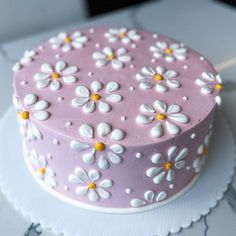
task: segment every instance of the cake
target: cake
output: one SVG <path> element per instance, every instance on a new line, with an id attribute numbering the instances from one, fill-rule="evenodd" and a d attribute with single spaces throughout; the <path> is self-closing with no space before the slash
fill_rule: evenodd
<path id="1" fill-rule="evenodd" d="M 183 44 L 163 35 L 146 31 L 123 28 L 105 28 L 86 28 L 66 33 L 59 33 L 35 49 L 26 51 L 22 58 L 14 66 L 14 92 L 13 101 L 17 110 L 17 115 L 22 136 L 25 161 L 32 175 L 43 188 L 62 200 L 83 208 L 108 213 L 131 213 L 152 209 L 172 201 L 188 190 L 193 184 L 203 168 L 208 151 L 216 108 L 221 103 L 220 94 L 223 87 L 220 77 L 207 59 Z"/>

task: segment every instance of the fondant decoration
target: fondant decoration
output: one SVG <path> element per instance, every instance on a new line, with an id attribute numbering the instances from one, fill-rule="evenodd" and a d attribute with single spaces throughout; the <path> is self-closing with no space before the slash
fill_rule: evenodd
<path id="1" fill-rule="evenodd" d="M 201 77 L 196 79 L 196 84 L 201 87 L 201 92 L 204 94 L 211 94 L 213 93 L 215 89 L 219 91 L 221 91 L 223 90 L 223 86 L 221 77 L 218 74 L 214 75 L 211 73 L 207 72 L 203 72 L 201 75 Z"/>
<path id="2" fill-rule="evenodd" d="M 125 132 L 120 129 L 114 129 L 113 131 L 111 125 L 105 122 L 101 122 L 97 127 L 97 133 L 99 137 L 96 142 L 92 145 L 88 143 L 82 143 L 72 140 L 70 146 L 73 150 L 82 151 L 86 150 L 82 156 L 83 162 L 89 165 L 94 163 L 97 158 L 97 161 L 99 168 L 104 170 L 109 168 L 111 163 L 116 165 L 122 162 L 122 155 L 125 151 L 125 147 L 121 144 L 117 144 L 107 145 L 105 139 L 106 141 L 106 136 L 110 135 L 110 139 L 114 141 L 119 141 L 125 138 Z M 93 139 L 95 136 L 95 129 L 91 125 L 87 124 L 80 125 L 79 131 L 82 136 L 89 139 Z"/>
<path id="3" fill-rule="evenodd" d="M 177 171 L 178 171 L 184 167 L 186 163 L 185 159 L 188 155 L 189 153 L 189 149 L 185 147 L 186 148 L 181 148 L 181 149 L 176 146 L 172 146 L 167 150 L 167 155 L 163 155 L 162 153 L 154 153 L 151 157 L 151 162 L 156 165 L 151 167 L 152 168 L 147 169 L 146 174 L 147 176 L 153 179 L 153 183 L 156 184 L 160 184 L 165 179 L 170 182 L 174 180 L 176 172 Z"/>
<path id="4" fill-rule="evenodd" d="M 42 89 L 47 87 L 50 85 L 51 90 L 55 91 L 60 89 L 62 86 L 61 80 L 62 81 L 67 84 L 72 84 L 76 82 L 78 80 L 75 74 L 78 72 L 78 68 L 75 66 L 68 66 L 66 62 L 64 61 L 58 61 L 55 66 L 47 63 L 42 64 L 41 68 L 41 72 L 35 74 L 34 77 L 35 82 L 36 80 L 37 88 Z"/>
<path id="5" fill-rule="evenodd" d="M 89 39 L 85 36 L 79 31 L 75 31 L 74 33 L 70 34 L 63 32 L 58 34 L 58 36 L 54 37 L 53 37 L 48 41 L 50 42 L 53 49 L 62 49 L 63 52 L 67 52 L 75 48 L 82 48 L 88 40 Z"/>
<path id="6" fill-rule="evenodd" d="M 126 28 L 111 28 L 104 34 L 105 38 L 107 38 L 109 42 L 113 42 L 112 43 L 120 41 L 125 44 L 128 44 L 134 41 L 137 41 L 141 39 L 141 35 L 135 30 L 130 30 Z"/>
<path id="7" fill-rule="evenodd" d="M 142 104 L 140 107 L 141 112 L 145 113 L 147 114 L 138 115 L 136 118 L 136 123 L 144 125 L 149 124 L 157 121 L 157 124 L 153 127 L 151 128 L 150 132 L 151 136 L 155 138 L 159 138 L 164 135 L 164 127 L 166 128 L 168 133 L 172 135 L 176 135 L 180 133 L 181 131 L 181 127 L 180 129 L 179 124 L 189 123 L 189 117 L 182 113 L 180 113 L 182 109 L 180 105 L 174 104 L 167 106 L 167 104 L 163 101 L 157 100 L 154 102 L 154 106 L 147 104 Z"/>
<path id="8" fill-rule="evenodd" d="M 33 168 L 35 171 L 36 176 L 45 182 L 46 186 L 50 187 L 51 188 L 55 188 L 57 184 L 55 179 L 55 175 L 54 171 L 50 168 L 47 167 L 47 162 L 45 158 L 41 155 L 38 154 L 35 150 L 31 150 L 30 154 L 29 155 L 29 160 L 33 167 Z"/>
<path id="9" fill-rule="evenodd" d="M 150 50 L 155 58 L 165 58 L 166 61 L 171 62 L 175 61 L 176 60 L 183 60 L 187 59 L 187 49 L 179 44 L 175 43 L 169 45 L 165 42 L 164 41 L 160 41 L 155 44 L 156 45 L 150 46 Z"/>
<path id="10" fill-rule="evenodd" d="M 99 81 L 93 81 L 91 84 L 91 89 L 87 88 L 86 86 L 80 85 L 76 88 L 76 91 L 77 97 L 73 99 L 71 103 L 73 107 L 78 107 L 82 106 L 85 113 L 91 113 L 95 111 L 97 107 L 99 109 L 98 110 L 104 113 L 110 112 L 112 107 L 111 107 L 110 103 L 114 103 L 121 102 L 123 98 L 120 94 L 114 93 L 119 90 L 120 85 L 116 82 L 110 81 L 105 87 L 104 84 Z"/>
<path id="11" fill-rule="evenodd" d="M 93 55 L 93 59 L 97 60 L 96 61 L 96 66 L 101 67 L 106 65 L 110 63 L 114 69 L 120 69 L 125 66 L 124 65 L 124 64 L 131 61 L 132 59 L 130 55 L 128 55 L 127 51 L 128 50 L 122 47 L 115 50 L 109 47 L 105 47 L 102 52 L 95 52 Z"/>
<path id="12" fill-rule="evenodd" d="M 201 171 L 203 165 L 204 165 L 206 158 L 208 155 L 208 151 L 210 143 L 210 140 L 212 136 L 212 129 L 210 129 L 208 133 L 204 139 L 204 140 L 203 144 L 200 145 L 197 150 L 197 154 L 198 154 L 196 158 L 193 162 L 193 167 L 195 172 L 198 173 Z"/>
<path id="13" fill-rule="evenodd" d="M 33 61 L 34 58 L 37 53 L 36 51 L 32 50 L 29 50 L 25 51 L 25 52 L 23 56 L 20 60 L 20 61 L 15 64 L 12 69 L 13 71 L 17 71 L 19 70 L 25 65 Z"/>
<path id="14" fill-rule="evenodd" d="M 165 200 L 167 197 L 167 193 L 166 191 L 162 191 L 157 194 L 152 190 L 149 190 L 144 193 L 144 199 L 136 198 L 132 199 L 131 202 L 131 206 L 134 207 L 140 207 L 146 205 L 150 203 L 159 202 Z"/>
<path id="15" fill-rule="evenodd" d="M 78 185 L 77 186 L 74 192 L 80 196 L 86 196 L 87 194 L 88 199 L 93 202 L 99 201 L 101 199 L 107 199 L 111 198 L 111 193 L 107 190 L 113 186 L 113 181 L 110 179 L 105 179 L 100 181 L 101 175 L 100 171 L 95 170 L 91 170 L 88 172 L 85 170 L 79 167 L 78 167 L 74 169 L 74 173 L 69 175 L 68 179 L 70 183 Z"/>
<path id="16" fill-rule="evenodd" d="M 179 75 L 176 71 L 172 70 L 168 70 L 165 68 L 161 66 L 157 66 L 156 68 L 150 67 L 143 67 L 141 71 L 141 72 L 136 74 L 136 78 L 140 81 L 140 88 L 145 90 L 151 88 L 155 86 L 155 89 L 159 92 L 167 92 L 169 88 L 178 88 L 182 85 L 181 84 L 178 80 L 174 79 Z"/>

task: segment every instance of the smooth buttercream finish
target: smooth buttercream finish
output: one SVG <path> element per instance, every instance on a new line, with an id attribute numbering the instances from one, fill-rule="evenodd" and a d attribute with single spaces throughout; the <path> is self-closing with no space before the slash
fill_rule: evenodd
<path id="1" fill-rule="evenodd" d="M 22 60 L 13 68 L 16 72 L 14 81 L 15 95 L 14 99 L 23 133 L 25 137 L 30 160 L 39 178 L 60 194 L 82 203 L 111 208 L 122 208 L 139 207 L 168 199 L 184 189 L 200 170 L 209 145 L 208 136 L 211 131 L 216 103 L 220 101 L 219 93 L 223 88 L 220 78 L 207 60 L 200 60 L 201 56 L 189 48 L 164 36 L 153 37 L 152 33 L 141 31 L 126 31 L 122 29 L 118 38 L 110 35 L 117 34 L 117 30 L 99 28 L 94 30 L 84 29 L 80 33 L 62 34 L 65 43 L 70 44 L 76 40 L 81 43 L 67 50 L 53 46 L 52 39 L 33 51 L 27 60 Z M 72 40 L 75 34 L 79 39 Z"/>

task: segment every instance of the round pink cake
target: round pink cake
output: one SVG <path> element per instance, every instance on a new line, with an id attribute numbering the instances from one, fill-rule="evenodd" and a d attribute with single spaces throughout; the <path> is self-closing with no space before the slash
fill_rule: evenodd
<path id="1" fill-rule="evenodd" d="M 151 209 L 169 202 L 182 194 L 194 183 L 205 161 L 212 132 L 212 125 L 217 104 L 221 102 L 219 94 L 223 87 L 220 77 L 210 63 L 202 56 L 186 46 L 160 34 L 124 28 L 87 28 L 68 33 L 60 33 L 35 49 L 25 52 L 24 56 L 14 67 L 14 101 L 17 111 L 20 128 L 24 140 L 23 146 L 26 163 L 36 180 L 49 192 L 66 201 L 84 208 L 108 213 L 128 213 Z"/>

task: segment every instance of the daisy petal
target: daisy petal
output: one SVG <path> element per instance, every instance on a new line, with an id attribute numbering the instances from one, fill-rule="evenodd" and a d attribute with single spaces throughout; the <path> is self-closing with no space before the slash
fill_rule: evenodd
<path id="1" fill-rule="evenodd" d="M 80 179 L 77 175 L 73 174 L 70 174 L 68 178 L 68 181 L 71 183 L 76 184 L 80 184 L 84 183 L 84 181 Z"/>
<path id="2" fill-rule="evenodd" d="M 46 79 L 50 77 L 50 74 L 42 73 L 36 73 L 34 76 L 34 80 L 37 81 L 45 80 Z"/>
<path id="3" fill-rule="evenodd" d="M 112 180 L 108 179 L 106 179 L 104 180 L 99 183 L 99 187 L 108 188 L 110 188 L 113 184 Z"/>
<path id="4" fill-rule="evenodd" d="M 184 114 L 180 113 L 176 113 L 174 114 L 169 114 L 168 117 L 170 119 L 177 122 L 183 123 L 187 123 L 189 120 L 189 118 Z"/>
<path id="5" fill-rule="evenodd" d="M 168 150 L 167 154 L 168 156 L 168 161 L 171 161 L 176 154 L 177 154 L 178 150 L 179 149 L 175 146 L 171 146 Z"/>
<path id="6" fill-rule="evenodd" d="M 76 94 L 81 97 L 86 98 L 88 98 L 90 96 L 90 92 L 88 88 L 84 86 L 78 86 L 76 89 Z"/>
<path id="7" fill-rule="evenodd" d="M 147 104 L 142 104 L 140 107 L 140 111 L 148 113 L 155 113 L 155 110 L 151 105 Z"/>
<path id="8" fill-rule="evenodd" d="M 117 54 L 118 56 L 123 55 L 128 51 L 124 48 L 122 47 L 117 50 Z"/>
<path id="9" fill-rule="evenodd" d="M 162 136 L 163 136 L 164 132 L 164 131 L 163 127 L 161 123 L 159 123 L 151 129 L 151 133 L 150 131 L 152 137 L 158 138 Z"/>
<path id="10" fill-rule="evenodd" d="M 167 91 L 168 91 L 168 87 L 163 83 L 157 83 L 156 86 L 156 90 L 161 93 L 163 93 Z"/>
<path id="11" fill-rule="evenodd" d="M 164 171 L 158 174 L 158 175 L 153 178 L 154 185 L 155 184 L 160 184 L 163 180 L 166 174 Z"/>
<path id="12" fill-rule="evenodd" d="M 98 165 L 100 169 L 104 170 L 109 168 L 109 163 L 105 157 L 103 156 L 101 156 L 99 160 Z"/>
<path id="13" fill-rule="evenodd" d="M 169 181 L 173 181 L 173 180 L 175 176 L 175 171 L 171 169 L 167 172 L 167 175 L 166 180 Z"/>
<path id="14" fill-rule="evenodd" d="M 175 159 L 176 162 L 180 161 L 184 159 L 185 159 L 185 158 L 189 153 L 189 149 L 187 148 L 183 148 L 179 153 Z"/>
<path id="15" fill-rule="evenodd" d="M 110 111 L 111 110 L 111 106 L 108 104 L 104 102 L 100 101 L 99 104 L 99 110 L 102 112 L 106 113 Z"/>
<path id="16" fill-rule="evenodd" d="M 103 84 L 99 81 L 93 81 L 91 85 L 91 87 L 94 92 L 98 92 L 99 91 L 103 88 Z"/>
<path id="17" fill-rule="evenodd" d="M 42 89 L 49 86 L 50 82 L 50 80 L 48 79 L 44 80 L 42 80 L 37 82 L 37 88 Z"/>
<path id="18" fill-rule="evenodd" d="M 111 193 L 106 190 L 102 188 L 98 188 L 97 191 L 101 198 L 104 199 L 109 199 L 111 197 Z"/>
<path id="19" fill-rule="evenodd" d="M 88 192 L 89 189 L 88 186 L 80 186 L 76 187 L 76 188 L 75 192 L 80 196 L 85 196 Z"/>
<path id="20" fill-rule="evenodd" d="M 53 67 L 49 64 L 45 64 L 47 63 L 43 64 L 42 63 L 41 70 L 42 72 L 47 74 L 51 74 L 53 71 Z"/>
<path id="21" fill-rule="evenodd" d="M 168 83 L 169 87 L 174 88 L 178 88 L 182 85 L 181 84 L 179 81 L 173 79 L 169 79 L 168 81 L 167 79 L 167 85 Z"/>
<path id="22" fill-rule="evenodd" d="M 94 190 L 91 190 L 88 195 L 88 199 L 93 202 L 94 202 L 98 201 L 100 197 L 99 197 L 98 193 Z"/>
<path id="23" fill-rule="evenodd" d="M 91 170 L 90 172 L 89 170 L 89 176 L 90 180 L 94 182 L 98 180 L 99 179 L 101 175 L 99 171 L 95 170 Z"/>
<path id="24" fill-rule="evenodd" d="M 149 89 L 153 87 L 153 83 L 152 82 L 144 81 L 145 82 L 141 82 L 139 86 L 140 88 L 140 89 L 144 90 Z"/>
<path id="25" fill-rule="evenodd" d="M 56 64 L 55 68 L 57 72 L 61 72 L 65 69 L 66 65 L 67 64 L 63 61 L 58 61 Z"/>
<path id="26" fill-rule="evenodd" d="M 93 53 L 93 59 L 97 60 L 104 59 L 107 57 L 102 53 L 98 52 L 94 52 L 96 53 Z"/>
<path id="27" fill-rule="evenodd" d="M 160 100 L 156 100 L 154 103 L 154 107 L 160 111 L 164 113 L 165 111 L 166 113 L 167 108 L 167 104 L 163 101 Z"/>
<path id="28" fill-rule="evenodd" d="M 181 111 L 181 107 L 179 105 L 173 104 L 169 106 L 167 112 L 168 114 L 177 113 Z"/>
<path id="29" fill-rule="evenodd" d="M 99 67 L 106 65 L 108 62 L 108 60 L 104 59 L 100 59 L 96 61 L 96 66 Z"/>
<path id="30" fill-rule="evenodd" d="M 51 90 L 55 91 L 60 89 L 61 88 L 61 84 L 60 81 L 56 80 L 53 80 L 50 84 L 50 86 Z"/>
<path id="31" fill-rule="evenodd" d="M 120 156 L 112 152 L 109 152 L 108 155 L 110 160 L 113 164 L 117 164 L 121 163 L 122 160 Z"/>
<path id="32" fill-rule="evenodd" d="M 68 76 L 63 76 L 62 78 L 64 82 L 68 84 L 72 84 L 76 82 L 77 80 L 77 78 L 76 77 L 71 75 L 66 75 Z"/>
<path id="33" fill-rule="evenodd" d="M 125 152 L 125 150 L 124 146 L 117 144 L 115 144 L 110 147 L 110 148 L 113 152 L 117 154 L 121 154 Z"/>
<path id="34" fill-rule="evenodd" d="M 70 143 L 71 150 L 72 149 L 77 151 L 81 151 L 86 150 L 91 147 L 87 144 L 82 143 L 72 140 Z"/>
<path id="35" fill-rule="evenodd" d="M 210 86 L 207 85 L 201 88 L 201 92 L 204 94 L 212 94 L 213 92 L 213 87 L 209 85 Z"/>
<path id="36" fill-rule="evenodd" d="M 152 163 L 157 164 L 165 163 L 164 162 L 164 156 L 160 153 L 154 153 L 156 154 L 152 155 L 151 159 Z"/>
<path id="37" fill-rule="evenodd" d="M 146 175 L 151 178 L 152 178 L 160 173 L 163 168 L 161 167 L 153 167 L 149 168 L 146 172 Z"/>
<path id="38" fill-rule="evenodd" d="M 94 130 L 92 126 L 87 124 L 84 124 L 80 126 L 79 131 L 81 135 L 87 138 L 93 138 L 94 136 Z"/>
<path id="39" fill-rule="evenodd" d="M 174 78 L 179 74 L 177 72 L 172 70 L 168 70 L 167 73 L 166 71 L 164 76 L 166 79 L 170 79 Z"/>
<path id="40" fill-rule="evenodd" d="M 90 101 L 83 106 L 83 111 L 86 113 L 91 113 L 96 109 L 96 105 L 94 101 Z"/>
<path id="41" fill-rule="evenodd" d="M 77 107 L 77 106 L 81 106 L 88 102 L 89 98 L 77 97 L 79 98 L 74 98 L 71 102 L 72 106 Z"/>
<path id="42" fill-rule="evenodd" d="M 68 75 L 76 73 L 78 70 L 78 68 L 74 66 L 69 66 L 71 67 L 64 68 L 66 69 L 62 71 L 63 76 L 64 75 Z"/>
<path id="43" fill-rule="evenodd" d="M 183 161 L 179 161 L 175 163 L 175 167 L 178 169 L 182 169 L 185 165 L 186 161 L 185 163 L 185 160 L 181 160 Z"/>
<path id="44" fill-rule="evenodd" d="M 166 127 L 168 132 L 173 135 L 178 135 L 176 134 L 180 133 L 181 129 L 176 125 L 168 121 L 166 121 Z"/>
<path id="45" fill-rule="evenodd" d="M 123 63 L 120 61 L 116 59 L 115 59 L 113 60 L 112 61 L 112 67 L 116 69 L 119 69 L 123 67 Z"/>
<path id="46" fill-rule="evenodd" d="M 146 124 L 150 123 L 155 119 L 153 117 L 145 115 L 138 115 L 136 118 L 136 122 L 139 124 Z"/>
<path id="47" fill-rule="evenodd" d="M 167 194 L 165 191 L 163 191 L 161 192 L 157 195 L 156 200 L 158 202 L 163 201 L 165 198 L 166 200 Z"/>
<path id="48" fill-rule="evenodd" d="M 79 179 L 80 177 L 81 181 L 85 182 L 84 183 L 89 181 L 89 179 L 86 171 L 81 168 L 77 167 L 79 168 L 76 168 L 74 172 L 78 177 Z"/>
<path id="49" fill-rule="evenodd" d="M 107 97 L 106 99 L 111 102 L 118 102 L 122 101 L 122 96 L 118 94 L 112 94 L 108 96 Z"/>
<path id="50" fill-rule="evenodd" d="M 145 205 L 146 203 L 146 202 L 140 199 L 132 199 L 131 202 L 131 206 L 134 207 L 140 207 Z"/>
<path id="51" fill-rule="evenodd" d="M 130 62 L 131 60 L 131 56 L 127 55 L 120 55 L 122 56 L 118 56 L 118 60 L 122 62 Z"/>
<path id="52" fill-rule="evenodd" d="M 112 129 L 111 125 L 105 122 L 101 122 L 97 127 L 97 131 L 100 137 L 103 137 L 107 135 L 111 132 L 111 127 Z"/>

